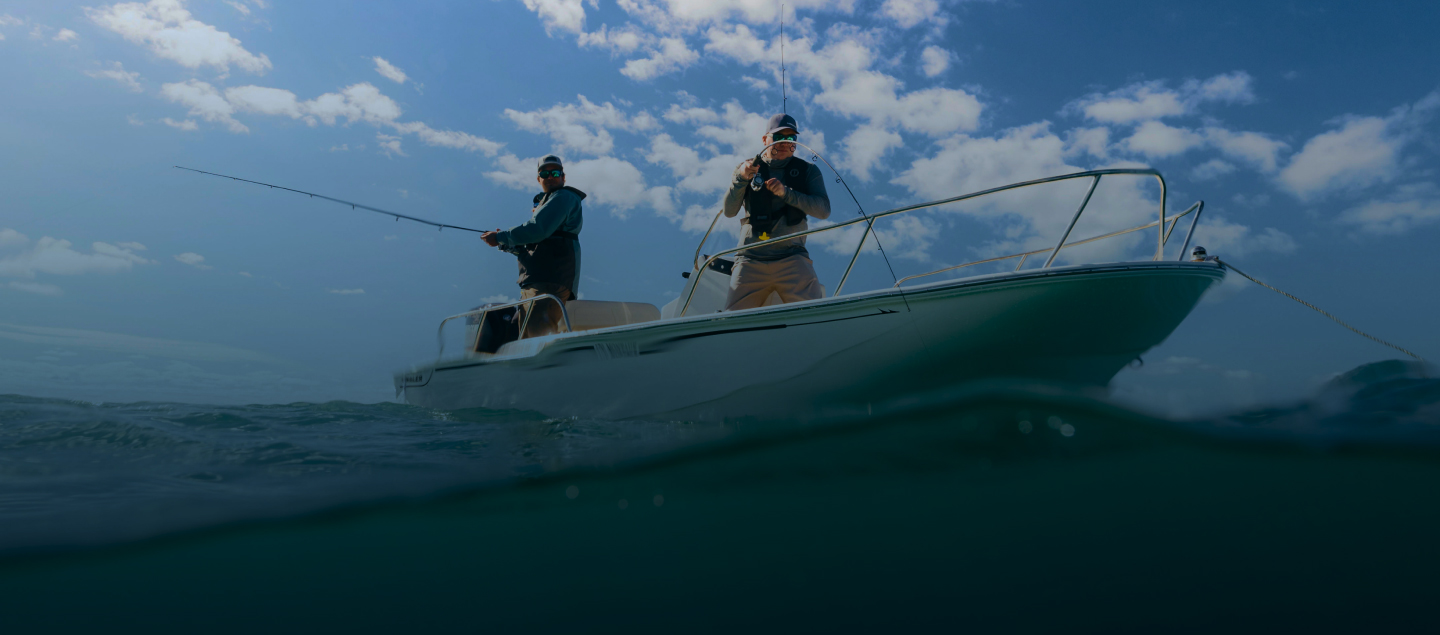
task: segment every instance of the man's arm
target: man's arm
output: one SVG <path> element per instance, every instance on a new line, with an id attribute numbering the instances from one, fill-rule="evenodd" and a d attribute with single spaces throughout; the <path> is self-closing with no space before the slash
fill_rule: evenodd
<path id="1" fill-rule="evenodd" d="M 550 197 L 532 216 L 530 220 L 505 231 L 499 231 L 494 236 L 500 244 L 509 247 L 537 243 L 552 235 L 580 202 L 579 197 L 567 190 L 560 190 Z"/>
<path id="2" fill-rule="evenodd" d="M 745 196 L 745 191 L 754 173 L 749 171 L 752 162 L 748 160 L 741 163 L 735 170 L 730 188 L 723 201 L 723 213 L 726 218 L 737 216 Z"/>
<path id="3" fill-rule="evenodd" d="M 825 187 L 824 177 L 817 166 L 810 165 L 807 175 L 807 188 L 811 194 L 804 194 L 786 187 L 784 198 L 785 203 L 797 207 L 810 216 L 820 219 L 826 219 L 830 214 L 830 204 Z"/>

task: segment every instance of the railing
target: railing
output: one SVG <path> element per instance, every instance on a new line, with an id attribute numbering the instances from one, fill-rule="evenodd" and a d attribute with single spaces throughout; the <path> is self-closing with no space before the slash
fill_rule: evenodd
<path id="1" fill-rule="evenodd" d="M 1102 177 L 1110 175 L 1154 176 L 1160 186 L 1159 209 L 1159 220 L 1154 223 L 1109 235 L 1087 239 L 1084 243 L 1158 225 L 1156 253 L 1151 260 L 1162 259 L 1169 233 L 1166 229 L 1166 184 L 1160 173 L 1152 169 L 1107 169 L 1081 172 L 1016 183 L 953 197 L 889 210 L 824 227 L 786 235 L 721 251 L 707 259 L 704 264 L 696 266 L 696 280 L 692 284 L 678 315 L 685 316 L 698 284 L 698 276 L 703 275 L 715 260 L 727 255 L 822 232 L 831 231 L 864 222 L 866 227 L 832 297 L 840 295 L 873 227 L 875 220 L 884 217 L 977 198 L 1015 189 L 1080 178 L 1093 178 L 1085 196 L 1057 245 L 1052 250 L 1044 268 L 1050 266 L 1084 211 Z M 1017 256 L 1013 255 L 1004 257 L 971 263 L 962 266 L 991 262 Z M 702 247 L 711 232 L 707 231 L 701 242 Z M 1033 254 L 1017 254 L 1024 258 Z M 1186 245 L 1191 237 L 1187 232 Z M 1191 233 L 1196 224 L 1192 220 Z M 712 220 L 711 231 L 715 224 Z"/>
<path id="2" fill-rule="evenodd" d="M 473 351 L 478 344 L 478 337 L 484 326 L 484 317 L 488 312 L 506 309 L 523 305 L 528 305 L 525 311 L 525 318 L 520 328 L 518 339 L 525 339 L 529 321 L 534 313 L 532 305 L 541 300 L 552 300 L 560 307 L 563 320 L 564 332 L 572 332 L 570 321 L 563 301 L 551 294 L 542 294 L 533 297 L 499 305 L 489 306 L 444 318 L 437 329 L 437 337 L 438 347 L 437 358 L 443 354 L 445 343 L 443 333 L 446 323 L 454 319 L 480 316 L 478 320 L 479 327 L 476 331 L 475 338 L 468 343 L 468 349 Z"/>
<path id="3" fill-rule="evenodd" d="M 1021 259 L 1013 271 L 1019 271 L 1029 256 L 1047 252 L 1052 249 L 1043 249 L 974 261 L 948 267 L 899 279 L 893 286 L 898 287 L 906 281 L 976 265 L 997 262 L 1017 257 Z M 1176 260 L 1183 260 L 1185 248 L 1191 239 L 1195 225 L 1204 206 L 1203 201 L 1199 201 L 1172 218 L 1164 239 L 1167 244 L 1170 235 L 1183 217 L 1195 213 L 1191 226 L 1187 232 L 1185 243 L 1181 249 L 1181 256 Z M 1093 237 L 1063 245 L 1064 249 L 1154 227 L 1158 224 L 1158 220 L 1146 224 Z M 1050 266 L 1048 262 L 1043 268 Z M 1051 259 L 1053 262 L 1053 251 Z"/>

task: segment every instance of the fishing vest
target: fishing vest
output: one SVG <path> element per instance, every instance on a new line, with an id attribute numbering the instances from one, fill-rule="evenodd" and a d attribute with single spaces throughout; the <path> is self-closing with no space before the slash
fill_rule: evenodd
<path id="1" fill-rule="evenodd" d="M 555 284 L 571 290 L 573 295 L 579 266 L 579 234 L 557 229 L 548 237 L 536 243 L 516 246 L 509 251 L 516 256 L 519 270 L 518 285 L 523 288 L 542 283 Z M 587 196 L 583 191 L 564 185 L 563 190 L 569 190 L 582 200 Z M 535 194 L 532 203 L 537 208 L 545 197 L 545 193 Z"/>
<path id="2" fill-rule="evenodd" d="M 749 189 L 746 193 L 744 201 L 747 213 L 741 222 L 752 226 L 751 237 L 758 240 L 761 235 L 769 234 L 783 217 L 788 226 L 794 226 L 804 220 L 806 214 L 795 206 L 786 204 L 776 209 L 775 204 L 778 197 L 763 186 L 759 190 Z M 756 160 L 759 166 L 758 176 L 763 184 L 771 178 L 777 178 L 788 188 L 808 195 L 808 174 L 812 164 L 792 156 L 783 168 L 777 168 L 772 175 L 771 169 L 758 154 Z"/>

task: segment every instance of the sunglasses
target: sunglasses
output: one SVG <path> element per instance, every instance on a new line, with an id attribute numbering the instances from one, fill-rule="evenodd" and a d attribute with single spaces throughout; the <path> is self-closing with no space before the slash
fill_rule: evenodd
<path id="1" fill-rule="evenodd" d="M 543 179 L 548 178 L 559 178 L 564 176 L 564 171 L 557 169 L 553 170 L 541 170 L 538 172 L 538 176 Z"/>
<path id="2" fill-rule="evenodd" d="M 785 142 L 794 142 L 798 141 L 798 134 L 772 134 L 772 143 Z"/>

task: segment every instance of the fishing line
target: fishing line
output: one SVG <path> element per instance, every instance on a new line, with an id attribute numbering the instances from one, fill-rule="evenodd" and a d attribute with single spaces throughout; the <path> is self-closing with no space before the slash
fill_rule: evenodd
<path id="1" fill-rule="evenodd" d="M 782 113 L 788 114 L 788 96 L 786 88 L 786 67 L 784 59 L 785 36 L 784 29 L 784 11 L 785 5 L 782 3 L 780 11 L 781 49 L 782 75 Z"/>
<path id="2" fill-rule="evenodd" d="M 1406 349 L 1378 338 L 1362 331 L 1341 320 L 1335 316 L 1291 294 L 1256 279 L 1234 267 L 1231 263 L 1222 261 L 1217 257 L 1215 261 L 1245 278 L 1263 287 L 1267 288 L 1318 312 L 1344 327 L 1366 338 L 1406 354 L 1420 361 L 1425 361 L 1420 356 Z"/>
<path id="3" fill-rule="evenodd" d="M 489 230 L 481 230 L 430 221 L 416 217 L 389 211 L 362 204 L 318 194 L 266 183 L 180 166 L 172 166 L 180 169 L 229 179 L 307 195 L 313 198 L 318 198 L 350 206 L 354 209 L 362 209 L 391 216 L 397 220 L 404 219 L 436 227 L 441 231 L 445 228 L 449 228 L 478 233 L 483 233 Z"/>
<path id="4" fill-rule="evenodd" d="M 859 203 L 858 199 L 838 171 L 814 149 L 802 143 L 798 141 L 789 141 L 773 142 L 762 148 L 761 154 L 777 143 L 793 143 L 810 151 L 813 159 L 817 159 L 825 164 L 835 175 L 835 181 L 843 186 L 856 205 L 859 213 L 867 222 L 867 235 L 875 239 L 876 245 L 884 260 L 904 303 L 909 311 L 908 299 L 899 285 L 899 280 L 894 271 L 890 261 L 880 242 L 879 237 L 873 226 L 874 221 L 863 210 L 863 206 Z"/>

